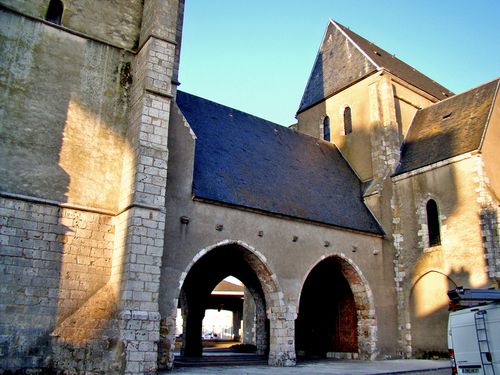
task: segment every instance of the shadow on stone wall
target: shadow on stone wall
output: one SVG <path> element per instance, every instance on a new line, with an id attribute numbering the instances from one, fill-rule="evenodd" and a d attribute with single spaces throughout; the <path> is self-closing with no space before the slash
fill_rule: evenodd
<path id="1" fill-rule="evenodd" d="M 56 367 L 82 371 L 89 368 L 102 371 L 102 364 L 112 360 L 120 366 L 121 359 L 111 357 L 122 349 L 115 339 L 117 322 L 111 319 L 116 309 L 116 291 L 108 285 L 114 241 L 113 211 L 117 206 L 123 151 L 128 146 L 124 134 L 127 123 L 127 93 L 123 86 L 131 83 L 123 79 L 128 57 L 119 51 L 2 10 L 0 14 L 0 30 L 2 37 L 0 68 L 7 78 L 1 81 L 0 114 L 0 188 L 1 192 L 0 253 L 2 270 L 0 295 L 0 368 L 10 370 L 50 369 Z M 83 362 L 82 368 L 68 362 L 69 358 Z M 110 352 L 110 357 L 102 359 L 102 353 Z"/>
<path id="2" fill-rule="evenodd" d="M 454 282 L 455 278 L 461 279 L 468 276 L 468 272 L 462 272 L 448 276 L 439 272 L 431 271 L 418 278 L 410 292 L 410 311 L 411 331 L 412 353 L 414 357 L 431 359 L 433 355 L 437 355 L 443 358 L 447 358 L 447 335 L 446 335 L 448 316 L 448 306 L 449 302 L 446 292 L 459 286 Z"/>

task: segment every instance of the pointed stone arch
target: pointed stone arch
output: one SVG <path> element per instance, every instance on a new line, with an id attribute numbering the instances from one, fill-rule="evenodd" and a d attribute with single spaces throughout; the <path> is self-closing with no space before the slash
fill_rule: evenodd
<path id="1" fill-rule="evenodd" d="M 291 366 L 295 364 L 295 353 L 293 337 L 294 320 L 296 315 L 289 312 L 284 300 L 283 294 L 276 275 L 271 269 L 265 256 L 259 251 L 245 242 L 237 240 L 223 240 L 199 250 L 192 259 L 180 276 L 176 296 L 184 295 L 185 303 L 189 303 L 189 295 L 200 288 L 204 288 L 191 301 L 198 299 L 205 293 L 209 293 L 217 283 L 227 276 L 232 275 L 241 280 L 253 296 L 260 314 L 257 324 L 257 329 L 260 333 L 257 343 L 258 350 L 262 353 L 268 353 L 268 364 L 276 366 Z M 160 358 L 163 367 L 171 368 L 173 363 L 173 346 L 175 342 L 173 335 L 175 323 L 176 312 L 172 311 L 168 318 L 162 319 L 165 335 L 160 340 Z M 200 336 L 197 332 L 185 334 L 185 348 L 188 354 L 199 352 L 202 348 L 187 342 Z M 191 313 L 195 322 L 190 324 L 194 327 L 198 327 L 202 307 L 198 306 L 193 307 L 195 303 L 191 302 Z M 209 274 L 207 267 L 220 260 L 221 266 Z M 194 287 L 197 282 L 196 277 L 207 277 L 200 286 Z M 265 325 L 268 318 L 269 324 Z M 178 304 L 178 298 L 174 304 Z"/>
<path id="2" fill-rule="evenodd" d="M 447 347 L 446 333 L 448 318 L 448 302 L 447 291 L 458 286 L 453 279 L 445 273 L 440 270 L 434 269 L 427 269 L 419 275 L 414 278 L 408 297 L 409 310 L 407 314 L 408 326 L 405 343 L 413 357 L 420 357 L 427 356 L 428 352 L 434 352 L 446 355 Z"/>
<path id="3" fill-rule="evenodd" d="M 349 289 L 352 294 L 352 299 L 355 306 L 357 342 L 357 355 L 362 359 L 375 359 L 377 355 L 377 322 L 374 304 L 373 295 L 368 283 L 361 270 L 353 261 L 342 253 L 322 257 L 314 264 L 309 269 L 302 281 L 302 288 L 299 297 L 299 317 L 301 312 L 300 309 L 304 288 L 308 279 L 311 275 L 318 267 L 326 262 L 331 262 L 336 264 L 338 270 L 347 283 Z"/>

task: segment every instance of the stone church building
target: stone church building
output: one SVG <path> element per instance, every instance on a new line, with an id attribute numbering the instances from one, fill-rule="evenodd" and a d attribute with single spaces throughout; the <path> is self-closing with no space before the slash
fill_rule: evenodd
<path id="1" fill-rule="evenodd" d="M 182 355 L 201 355 L 201 324 L 211 291 L 227 276 L 236 276 L 245 286 L 245 295 L 254 302 L 252 325 L 257 352 L 268 356 L 269 366 L 293 366 L 299 356 L 341 357 L 366 359 L 423 357 L 446 352 L 447 290 L 457 287 L 499 287 L 500 269 L 499 220 L 500 175 L 497 146 L 500 142 L 499 79 L 457 95 L 451 92 L 386 51 L 334 21 L 329 22 L 297 113 L 297 125 L 287 128 L 177 89 L 184 0 L 133 0 L 108 3 L 85 0 L 0 0 L 0 372 L 33 370 L 101 374 L 142 374 L 173 367 L 176 317 L 179 307 L 184 321 Z"/>

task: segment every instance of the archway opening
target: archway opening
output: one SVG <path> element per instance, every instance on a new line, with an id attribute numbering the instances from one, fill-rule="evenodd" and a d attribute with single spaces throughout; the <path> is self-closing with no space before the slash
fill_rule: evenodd
<path id="1" fill-rule="evenodd" d="M 371 292 L 360 274 L 359 270 L 347 260 L 337 256 L 333 256 L 323 260 L 312 269 L 304 283 L 300 299 L 298 316 L 296 322 L 296 345 L 297 355 L 301 357 L 373 359 L 376 354 L 376 321 Z"/>
<path id="2" fill-rule="evenodd" d="M 249 353 L 256 352 L 256 339 L 257 307 L 254 298 L 250 292 L 240 280 L 233 276 L 229 276 L 224 279 L 214 288 L 209 297 L 202 322 L 202 343 L 203 351 L 209 353 L 213 353 L 220 349 L 226 350 L 231 348 L 236 352 L 240 352 Z M 177 310 L 176 327 L 176 348 L 179 349 L 182 344 L 185 310 L 186 305 L 182 299 Z"/>
<path id="3" fill-rule="evenodd" d="M 342 273 L 341 266 L 336 258 L 328 258 L 316 266 L 309 275 L 304 284 L 300 301 L 298 317 L 296 323 L 296 345 L 298 354 L 302 356 L 327 357 L 328 353 L 345 352 L 358 352 L 356 303 L 348 282 Z"/>
<path id="4" fill-rule="evenodd" d="M 229 341 L 233 341 L 235 345 L 244 346 L 246 351 L 254 352 L 261 355 L 267 354 L 269 350 L 269 323 L 266 316 L 266 304 L 265 293 L 261 283 L 270 276 L 257 257 L 248 250 L 236 244 L 230 244 L 213 249 L 199 259 L 192 267 L 185 279 L 179 299 L 179 306 L 183 321 L 183 326 L 180 347 L 180 355 L 184 357 L 201 357 L 204 353 L 203 347 L 213 347 L 218 345 L 206 345 L 208 340 L 212 344 L 220 343 L 222 347 Z M 225 311 L 231 313 L 232 322 L 214 322 L 213 317 Z M 241 287 L 236 294 L 231 296 L 229 289 L 236 289 L 237 282 L 241 282 Z"/>

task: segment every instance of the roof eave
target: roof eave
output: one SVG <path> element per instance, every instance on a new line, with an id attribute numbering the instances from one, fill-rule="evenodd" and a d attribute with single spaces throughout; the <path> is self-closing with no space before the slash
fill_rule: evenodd
<path id="1" fill-rule="evenodd" d="M 201 197 L 197 196 L 193 193 L 192 199 L 202 203 L 218 205 L 224 207 L 267 215 L 273 217 L 290 219 L 305 223 L 343 230 L 378 237 L 383 237 L 386 233 L 374 217 L 375 223 L 378 227 L 378 231 L 365 230 L 357 228 L 353 228 L 330 223 L 297 217 L 264 210 L 225 202 Z M 370 211 L 368 209 L 368 214 L 372 215 Z"/>
<path id="2" fill-rule="evenodd" d="M 382 66 L 380 69 L 383 75 L 385 73 L 390 74 L 392 80 L 393 80 L 416 93 L 435 103 L 444 100 L 448 99 L 454 96 L 454 94 L 445 98 L 446 99 L 441 99 L 430 93 L 418 87 L 398 76 L 393 73 L 388 69 Z"/>

